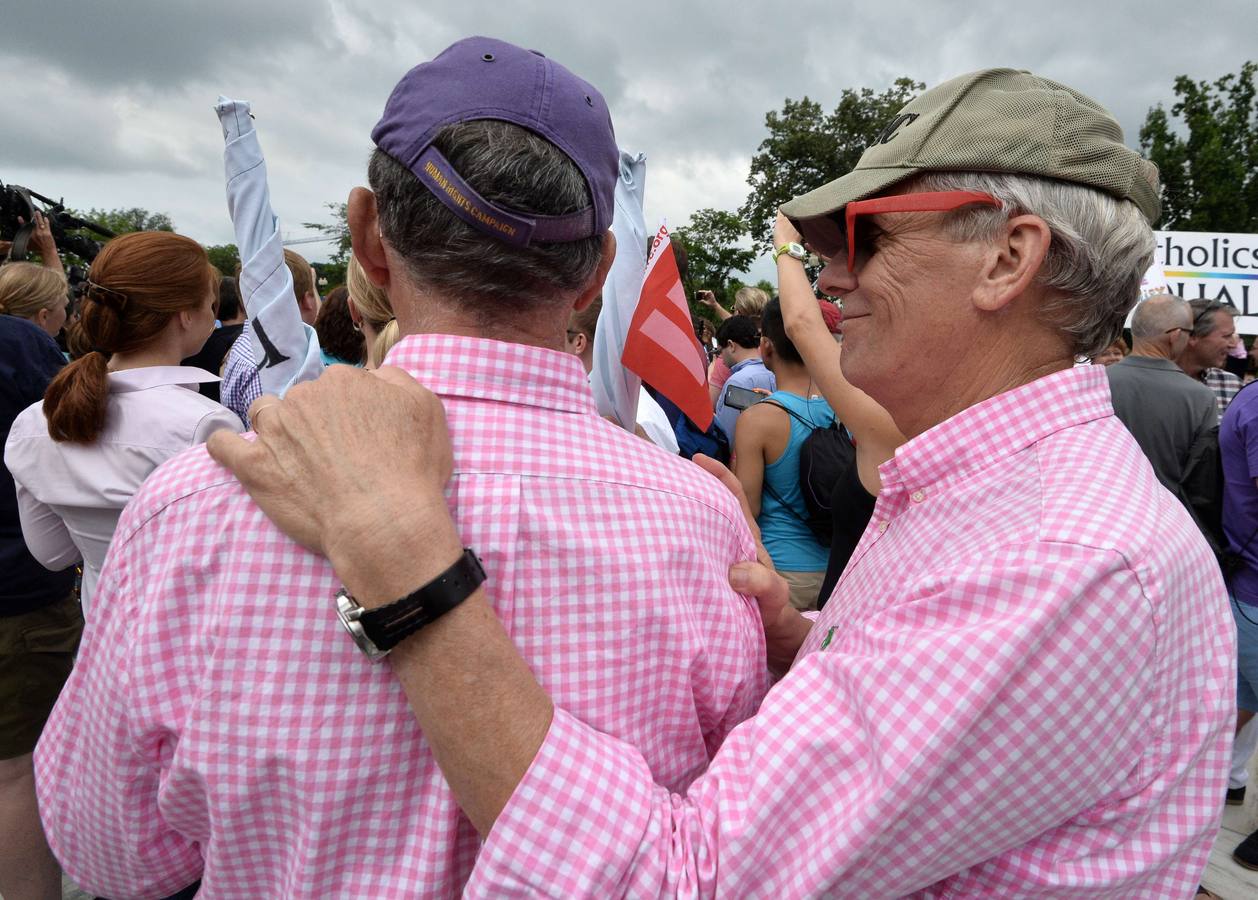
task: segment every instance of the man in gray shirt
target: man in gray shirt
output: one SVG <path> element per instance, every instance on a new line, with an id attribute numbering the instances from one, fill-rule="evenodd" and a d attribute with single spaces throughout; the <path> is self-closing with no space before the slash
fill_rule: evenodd
<path id="1" fill-rule="evenodd" d="M 1193 314 L 1188 302 L 1167 294 L 1153 296 L 1138 305 L 1132 319 L 1133 350 L 1130 356 L 1107 368 L 1115 414 L 1129 430 L 1149 460 L 1160 482 L 1185 504 L 1209 538 L 1208 499 L 1217 482 L 1217 406 L 1212 389 L 1190 377 L 1174 362 L 1185 346 L 1193 329 Z"/>

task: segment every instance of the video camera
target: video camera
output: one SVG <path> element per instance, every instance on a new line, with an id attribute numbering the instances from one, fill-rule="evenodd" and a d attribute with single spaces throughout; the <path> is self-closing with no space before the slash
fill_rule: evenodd
<path id="1" fill-rule="evenodd" d="M 55 201 L 23 186 L 0 184 L 0 240 L 12 241 L 9 258 L 18 262 L 26 259 L 30 237 L 35 227 L 35 212 L 39 211 L 48 219 L 51 231 L 59 250 L 73 253 L 90 263 L 100 251 L 102 243 L 80 233 L 69 233 L 73 230 L 87 230 L 104 239 L 115 237 L 112 232 L 95 223 L 77 217 L 67 211 L 62 201 Z"/>

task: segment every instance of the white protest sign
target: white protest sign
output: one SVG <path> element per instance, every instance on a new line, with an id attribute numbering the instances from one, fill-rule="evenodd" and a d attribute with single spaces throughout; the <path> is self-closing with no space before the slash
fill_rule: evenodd
<path id="1" fill-rule="evenodd" d="M 1154 264 L 1141 281 L 1141 299 L 1168 291 L 1189 300 L 1208 299 L 1231 303 L 1242 313 L 1236 320 L 1237 330 L 1244 334 L 1258 334 L 1258 234 L 1164 231 L 1157 231 Z"/>

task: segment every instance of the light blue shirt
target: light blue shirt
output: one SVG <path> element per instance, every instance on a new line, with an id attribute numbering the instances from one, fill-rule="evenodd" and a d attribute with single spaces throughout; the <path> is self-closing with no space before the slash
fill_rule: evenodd
<path id="1" fill-rule="evenodd" d="M 732 367 L 730 376 L 723 387 L 715 407 L 715 420 L 733 448 L 736 421 L 741 410 L 725 406 L 726 396 L 731 386 L 749 389 L 762 389 L 769 393 L 776 389 L 776 380 L 774 375 L 765 367 L 761 358 L 757 356 L 742 361 Z"/>

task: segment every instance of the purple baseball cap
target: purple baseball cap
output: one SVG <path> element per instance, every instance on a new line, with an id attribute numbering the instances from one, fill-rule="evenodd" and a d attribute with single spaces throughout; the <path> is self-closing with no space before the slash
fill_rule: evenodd
<path id="1" fill-rule="evenodd" d="M 371 136 L 376 146 L 409 169 L 425 187 L 468 224 L 507 243 L 523 247 L 532 242 L 571 242 L 603 234 L 612 223 L 615 184 L 619 174 L 619 152 L 605 99 L 593 86 L 542 54 L 488 37 L 469 37 L 452 45 L 435 58 L 410 70 L 395 87 Z M 581 211 L 555 217 L 508 209 L 488 201 L 471 188 L 431 142 L 445 125 L 484 119 L 505 121 L 527 128 L 561 149 L 581 169 L 594 203 Z"/>

